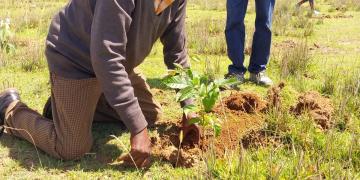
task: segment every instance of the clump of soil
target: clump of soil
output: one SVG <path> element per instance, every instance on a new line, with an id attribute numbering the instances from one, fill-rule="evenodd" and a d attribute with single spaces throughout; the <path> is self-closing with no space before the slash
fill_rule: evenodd
<path id="1" fill-rule="evenodd" d="M 200 161 L 201 150 L 199 147 L 181 146 L 180 145 L 179 135 L 181 130 L 179 123 L 165 122 L 157 124 L 158 135 L 151 139 L 153 147 L 152 148 L 152 154 L 155 158 L 171 163 L 175 167 L 186 167 L 188 168 L 193 166 Z M 179 147 L 181 147 L 180 149 L 179 151 Z"/>
<path id="2" fill-rule="evenodd" d="M 191 167 L 198 163 L 200 160 L 202 153 L 210 150 L 214 151 L 216 156 L 220 157 L 224 155 L 227 150 L 233 150 L 239 147 L 241 138 L 248 132 L 254 129 L 258 129 L 263 124 L 263 117 L 261 111 L 266 108 L 266 102 L 261 99 L 257 94 L 251 93 L 237 93 L 232 94 L 224 100 L 226 106 L 218 105 L 213 112 L 218 118 L 222 120 L 222 130 L 219 136 L 215 138 L 212 129 L 207 129 L 201 128 L 202 136 L 199 145 L 190 145 L 184 142 L 180 147 L 179 135 L 181 130 L 180 125 L 182 123 L 166 122 L 161 122 L 156 125 L 157 126 L 158 136 L 152 138 L 153 147 L 152 151 L 154 158 L 171 163 L 175 167 Z"/>
<path id="3" fill-rule="evenodd" d="M 239 147 L 241 137 L 250 130 L 261 126 L 262 117 L 255 115 L 246 116 L 245 114 L 241 117 L 234 115 L 228 115 L 228 121 L 222 123 L 222 130 L 219 136 L 215 138 L 211 129 L 202 129 L 202 135 L 200 144 L 195 146 L 184 143 L 180 146 L 179 136 L 181 129 L 179 125 L 181 123 L 164 123 L 158 124 L 158 136 L 152 138 L 152 142 L 153 146 L 152 151 L 154 158 L 171 163 L 175 167 L 192 167 L 198 163 L 201 159 L 201 154 L 209 150 L 213 150 L 216 156 L 220 157 L 224 155 L 227 150 L 233 150 Z"/>
<path id="4" fill-rule="evenodd" d="M 271 108 L 280 109 L 281 105 L 281 92 L 284 87 L 285 87 L 285 83 L 283 82 L 282 82 L 277 85 L 270 88 L 267 93 L 268 104 L 268 108 Z"/>
<path id="5" fill-rule="evenodd" d="M 227 98 L 226 98 L 224 102 L 225 102 L 227 108 L 234 111 L 239 111 L 247 113 L 253 113 L 262 112 L 266 107 L 266 102 L 264 101 L 256 94 L 248 92 L 237 92 L 232 94 Z"/>
<path id="6" fill-rule="evenodd" d="M 318 92 L 311 91 L 303 94 L 299 96 L 297 105 L 292 106 L 290 110 L 296 115 L 300 115 L 304 113 L 309 113 L 309 114 L 322 129 L 326 129 L 330 128 L 333 124 L 332 118 L 331 118 L 333 111 L 333 107 L 330 99 L 324 97 L 319 94 Z"/>
<path id="7" fill-rule="evenodd" d="M 257 148 L 267 146 L 274 146 L 276 147 L 281 145 L 281 139 L 273 134 L 270 133 L 263 130 L 252 130 L 252 131 L 243 137 L 241 141 L 242 145 L 245 149 L 253 148 Z"/>

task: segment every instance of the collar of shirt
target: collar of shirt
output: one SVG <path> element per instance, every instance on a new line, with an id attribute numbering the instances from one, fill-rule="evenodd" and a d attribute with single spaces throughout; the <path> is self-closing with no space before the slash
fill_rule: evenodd
<path id="1" fill-rule="evenodd" d="M 154 0 L 154 4 L 155 10 L 156 15 L 159 15 L 160 14 L 176 0 Z"/>

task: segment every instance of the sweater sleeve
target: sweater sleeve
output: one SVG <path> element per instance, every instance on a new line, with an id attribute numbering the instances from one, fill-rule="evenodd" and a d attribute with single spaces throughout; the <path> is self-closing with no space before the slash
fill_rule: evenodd
<path id="1" fill-rule="evenodd" d="M 178 10 L 172 22 L 169 26 L 165 32 L 161 37 L 161 41 L 164 46 L 163 52 L 164 54 L 164 59 L 166 66 L 170 69 L 175 69 L 174 63 L 179 64 L 186 68 L 190 67 L 188 60 L 186 46 L 186 35 L 185 28 L 186 8 L 187 0 L 182 0 L 179 5 Z M 188 99 L 180 103 L 182 107 L 193 103 L 193 99 Z"/>
<path id="2" fill-rule="evenodd" d="M 130 14 L 134 10 L 135 5 L 133 0 L 101 0 L 96 3 L 91 31 L 91 43 L 90 47 L 91 55 L 91 62 L 96 76 L 103 90 L 105 97 L 109 103 L 117 112 L 124 123 L 133 135 L 141 131 L 147 127 L 147 123 L 139 105 L 138 101 L 134 94 L 134 90 L 128 77 L 124 64 L 126 64 L 126 56 L 127 34 L 132 21 Z"/>

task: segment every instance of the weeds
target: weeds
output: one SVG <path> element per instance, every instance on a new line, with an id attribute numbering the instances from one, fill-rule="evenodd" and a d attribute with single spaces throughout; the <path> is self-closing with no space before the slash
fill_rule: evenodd
<path id="1" fill-rule="evenodd" d="M 218 55 L 226 55 L 226 44 L 225 39 L 223 34 L 225 21 L 221 19 L 208 18 L 204 18 L 199 20 L 195 22 L 189 23 L 187 28 L 192 30 L 187 33 L 188 39 L 188 47 L 191 54 L 197 54 Z"/>
<path id="2" fill-rule="evenodd" d="M 345 12 L 349 10 L 353 10 L 360 11 L 360 0 L 326 0 L 331 6 L 330 10 L 332 11 L 337 10 L 343 12 Z"/>
<path id="3" fill-rule="evenodd" d="M 289 27 L 288 25 L 290 22 L 292 17 L 291 12 L 291 8 L 288 2 L 286 1 L 279 1 L 278 3 L 277 1 L 276 9 L 275 9 L 273 17 L 274 19 L 273 31 L 275 36 L 279 36 L 286 35 L 287 32 Z"/>
<path id="4" fill-rule="evenodd" d="M 0 49 L 5 51 L 7 53 L 11 52 L 15 50 L 15 48 L 14 44 L 11 43 L 11 39 L 13 35 L 13 33 L 10 27 L 10 18 L 6 18 L 5 20 L 1 20 L 0 18 Z"/>
<path id="5" fill-rule="evenodd" d="M 295 47 L 284 52 L 281 62 L 280 67 L 280 73 L 282 78 L 285 78 L 289 76 L 304 75 L 312 64 L 312 58 L 309 52 L 307 41 L 305 41 L 296 45 Z"/>

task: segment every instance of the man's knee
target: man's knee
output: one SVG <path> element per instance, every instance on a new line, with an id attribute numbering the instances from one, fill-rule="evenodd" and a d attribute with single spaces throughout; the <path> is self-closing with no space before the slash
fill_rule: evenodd
<path id="1" fill-rule="evenodd" d="M 76 145 L 72 143 L 68 143 L 64 144 L 62 148 L 59 148 L 62 150 L 58 152 L 61 159 L 66 160 L 77 160 L 81 158 L 87 153 L 89 153 L 92 145 L 91 143 L 85 143 L 84 141 L 84 144 L 78 144 Z"/>

